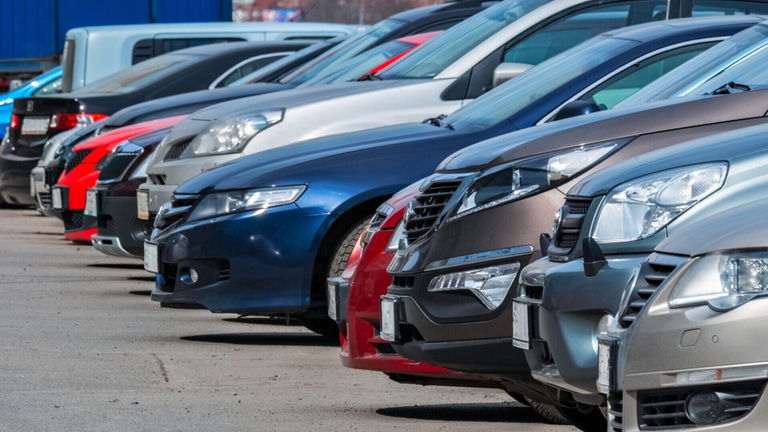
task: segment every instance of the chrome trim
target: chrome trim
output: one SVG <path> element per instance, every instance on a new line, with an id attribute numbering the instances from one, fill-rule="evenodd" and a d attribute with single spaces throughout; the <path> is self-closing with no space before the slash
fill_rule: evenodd
<path id="1" fill-rule="evenodd" d="M 97 235 L 92 235 L 91 242 L 96 250 L 107 255 L 131 258 L 140 258 L 142 256 L 134 255 L 125 250 L 121 244 L 120 239 L 117 237 Z"/>
<path id="2" fill-rule="evenodd" d="M 530 245 L 508 248 L 476 253 L 434 261 L 428 264 L 425 268 L 426 271 L 438 270 L 480 264 L 507 258 L 514 258 L 533 254 L 534 248 Z"/>

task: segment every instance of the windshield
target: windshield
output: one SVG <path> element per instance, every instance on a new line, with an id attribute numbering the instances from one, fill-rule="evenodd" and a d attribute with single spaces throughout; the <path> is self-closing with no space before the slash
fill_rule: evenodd
<path id="1" fill-rule="evenodd" d="M 458 129 L 472 127 L 486 128 L 505 120 L 571 80 L 606 62 L 618 54 L 639 43 L 631 40 L 598 36 L 571 49 L 555 56 L 478 98 L 446 118 L 444 122 Z"/>
<path id="2" fill-rule="evenodd" d="M 422 46 L 381 74 L 382 79 L 421 79 L 434 77 L 474 48 L 505 27 L 531 11 L 547 3 L 552 0 L 506 0 L 475 15 L 452 27 Z"/>
<path id="3" fill-rule="evenodd" d="M 78 93 L 127 93 L 143 86 L 154 82 L 161 78 L 171 75 L 183 64 L 190 62 L 199 57 L 193 55 L 172 53 L 159 56 L 142 62 L 101 79 L 94 82 L 77 90 Z"/>
<path id="4" fill-rule="evenodd" d="M 311 79 L 356 56 L 369 48 L 381 40 L 381 38 L 403 25 L 404 23 L 398 20 L 390 19 L 386 19 L 372 26 L 365 31 L 353 36 L 333 49 L 323 55 L 286 76 L 280 79 L 279 83 L 288 84 L 301 84 Z"/>
<path id="5" fill-rule="evenodd" d="M 334 68 L 328 72 L 305 82 L 300 87 L 333 83 L 337 82 L 352 81 L 366 74 L 380 65 L 414 48 L 415 44 L 399 41 L 391 41 L 373 48 L 346 62 Z"/>
<path id="6" fill-rule="evenodd" d="M 622 107 L 671 98 L 693 95 L 707 94 L 732 81 L 754 88 L 768 86 L 768 70 L 765 66 L 768 62 L 768 28 L 762 25 L 756 25 L 735 35 L 711 48 L 675 69 L 617 105 L 617 107 Z"/>
<path id="7" fill-rule="evenodd" d="M 299 58 L 307 58 L 309 62 L 318 55 L 322 53 L 343 41 L 347 37 L 338 37 L 328 41 L 319 42 L 308 46 L 290 55 L 285 57 L 247 75 L 228 85 L 230 87 L 253 84 L 262 81 L 264 78 L 274 74 L 292 63 Z M 303 65 L 298 65 L 294 70 L 301 67 Z"/>

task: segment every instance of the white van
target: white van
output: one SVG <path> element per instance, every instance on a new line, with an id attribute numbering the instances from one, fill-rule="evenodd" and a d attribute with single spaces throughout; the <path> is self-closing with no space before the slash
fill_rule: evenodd
<path id="1" fill-rule="evenodd" d="M 223 23 L 212 23 L 153 24 L 85 27 L 72 29 L 67 32 L 62 59 L 63 73 L 62 91 L 67 92 L 78 88 L 146 59 L 172 51 L 193 46 L 220 42 L 241 41 L 299 41 L 328 39 L 338 36 L 348 35 L 359 30 L 361 26 L 317 23 Z"/>

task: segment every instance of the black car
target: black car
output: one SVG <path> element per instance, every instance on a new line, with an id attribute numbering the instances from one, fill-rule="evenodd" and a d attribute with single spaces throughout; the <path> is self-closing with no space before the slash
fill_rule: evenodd
<path id="1" fill-rule="evenodd" d="M 14 204 L 33 204 L 29 191 L 29 175 L 42 154 L 45 142 L 58 133 L 95 122 L 129 106 L 156 99 L 210 88 L 237 71 L 232 68 L 243 63 L 244 59 L 267 63 L 276 60 L 272 53 L 300 50 L 307 46 L 307 42 L 284 42 L 274 43 L 252 42 L 236 42 L 195 47 L 177 51 L 150 59 L 69 93 L 37 98 L 22 98 L 15 100 L 12 120 L 7 137 L 0 151 L 0 195 L 4 201 Z"/>

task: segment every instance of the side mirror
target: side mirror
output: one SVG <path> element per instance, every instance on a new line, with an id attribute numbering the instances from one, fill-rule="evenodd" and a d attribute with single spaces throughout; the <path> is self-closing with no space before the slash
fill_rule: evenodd
<path id="1" fill-rule="evenodd" d="M 522 63 L 500 63 L 494 70 L 492 84 L 494 88 L 519 75 L 533 67 L 533 65 Z"/>
<path id="2" fill-rule="evenodd" d="M 577 100 L 569 103 L 562 107 L 555 115 L 552 119 L 552 121 L 583 115 L 603 110 L 599 105 L 591 101 Z"/>

